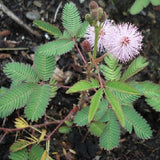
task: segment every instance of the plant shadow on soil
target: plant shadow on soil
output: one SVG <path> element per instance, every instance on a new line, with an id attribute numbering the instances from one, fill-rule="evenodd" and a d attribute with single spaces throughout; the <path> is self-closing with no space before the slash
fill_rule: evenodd
<path id="1" fill-rule="evenodd" d="M 105 160 L 137 160 L 141 159 L 148 160 L 156 160 L 160 159 L 160 128 L 159 124 L 160 118 L 160 113 L 157 113 L 151 109 L 151 107 L 146 104 L 143 97 L 136 101 L 134 105 L 136 109 L 147 121 L 150 125 L 153 131 L 153 135 L 151 139 L 144 141 L 137 138 L 133 132 L 131 135 L 126 132 L 122 131 L 121 139 L 120 145 L 116 148 L 109 152 L 101 149 L 98 145 L 98 139 L 88 134 L 84 141 L 84 136 L 88 133 L 86 128 L 73 127 L 71 132 L 67 135 L 61 134 L 57 132 L 54 135 L 51 142 L 51 152 L 58 152 L 61 160 L 66 159 L 63 148 L 68 152 L 69 149 L 73 149 L 77 154 L 73 154 L 71 159 L 80 160 L 90 160 L 94 159 Z M 150 64 L 134 78 L 139 81 L 149 80 L 160 84 L 160 8 L 150 5 L 146 8 L 138 15 L 132 16 L 128 13 L 128 9 L 134 1 L 122 0 L 117 0 L 114 4 L 110 1 L 98 0 L 99 4 L 108 14 L 110 19 L 113 19 L 116 23 L 123 22 L 130 22 L 135 24 L 142 32 L 144 36 L 143 43 L 144 43 L 143 50 L 141 54 L 148 60 Z M 3 73 L 3 66 L 12 60 L 19 62 L 22 62 L 32 64 L 31 56 L 34 52 L 36 47 L 41 44 L 53 39 L 50 35 L 48 40 L 45 38 L 46 34 L 36 28 L 33 29 L 40 31 L 43 39 L 39 39 L 31 35 L 0 11 L 0 25 L 1 31 L 7 29 L 12 33 L 5 37 L 0 37 L 0 47 L 4 48 L 5 44 L 4 40 L 9 40 L 18 42 L 17 47 L 28 47 L 29 51 L 1 51 L 0 55 L 4 54 L 9 54 L 10 58 L 3 58 L 0 56 L 0 86 L 9 87 L 11 82 Z M 37 10 L 40 14 L 41 18 L 50 23 L 53 23 L 53 19 L 56 9 L 60 2 L 55 0 L 37 1 L 42 5 L 40 6 L 36 5 L 35 1 L 30 0 L 26 1 L 22 0 L 4 0 L 4 4 L 22 19 L 27 24 L 33 28 L 32 21 L 27 19 L 25 15 L 28 11 Z M 71 96 L 65 94 L 66 89 L 59 89 L 56 97 L 52 101 L 47 109 L 47 114 L 57 119 L 63 119 L 72 108 L 74 103 L 75 105 L 78 99 L 78 95 Z M 64 71 L 68 70 L 75 74 L 73 78 L 70 82 L 70 85 L 75 83 L 77 77 L 82 77 L 81 73 L 76 70 L 72 65 L 74 61 L 71 57 L 71 53 L 67 53 L 58 60 L 57 66 Z M 15 141 L 15 133 L 11 133 L 6 136 L 0 145 L 0 160 L 7 160 L 9 153 L 9 146 Z M 89 12 L 88 6 L 89 0 L 86 0 L 82 5 L 77 0 L 75 3 L 83 20 L 84 19 L 85 14 Z M 14 127 L 12 122 L 17 115 L 15 111 L 13 114 L 6 119 L 5 127 L 10 128 Z M 62 7 L 59 11 L 55 24 L 61 28 L 61 17 L 62 9 L 66 1 L 63 0 Z M 53 125 L 48 127 L 48 131 L 51 131 L 56 127 Z M 0 124 L 2 124 L 4 120 L 0 119 Z M 1 130 L 0 137 L 4 134 Z M 55 154 L 50 157 L 56 158 Z M 52 102 L 54 103 L 54 107 L 52 109 Z"/>

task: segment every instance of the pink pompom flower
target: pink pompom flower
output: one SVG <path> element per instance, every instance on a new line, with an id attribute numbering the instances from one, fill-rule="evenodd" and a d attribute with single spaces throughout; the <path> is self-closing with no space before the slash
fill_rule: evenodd
<path id="1" fill-rule="evenodd" d="M 102 22 L 102 27 L 100 31 L 99 32 L 98 43 L 97 47 L 97 51 L 102 52 L 103 52 L 107 51 L 106 40 L 107 37 L 106 36 L 109 32 L 111 25 L 112 27 L 112 22 L 111 24 L 110 20 L 106 20 L 103 24 Z M 89 26 L 87 29 L 85 36 L 85 37 L 89 42 L 92 48 L 94 48 L 95 38 L 95 30 L 93 26 Z M 97 22 L 98 25 L 101 25 L 99 24 L 101 23 Z"/>
<path id="2" fill-rule="evenodd" d="M 142 47 L 142 40 L 143 38 L 141 32 L 139 32 L 137 27 L 131 24 L 127 23 L 121 23 L 123 24 L 114 25 L 116 26 L 112 27 L 112 31 L 108 32 L 110 33 L 106 35 L 105 40 L 107 51 L 117 58 L 120 62 L 124 63 L 130 60 L 136 56 L 137 55 L 138 55 Z"/>

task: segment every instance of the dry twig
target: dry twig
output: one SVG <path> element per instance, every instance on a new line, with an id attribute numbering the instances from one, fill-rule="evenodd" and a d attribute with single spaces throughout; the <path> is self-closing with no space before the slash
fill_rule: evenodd
<path id="1" fill-rule="evenodd" d="M 33 30 L 33 29 L 28 26 L 19 18 L 10 10 L 1 2 L 3 1 L 0 1 L 0 9 L 5 13 L 12 19 L 17 23 L 24 28 L 29 32 L 37 37 L 41 37 L 41 35 L 37 32 Z"/>

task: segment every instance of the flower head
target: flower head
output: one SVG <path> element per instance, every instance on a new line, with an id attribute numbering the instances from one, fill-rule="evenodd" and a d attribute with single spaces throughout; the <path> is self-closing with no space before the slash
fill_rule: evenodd
<path id="1" fill-rule="evenodd" d="M 91 52 L 91 47 L 90 43 L 86 40 L 84 40 L 81 44 L 81 46 L 84 52 Z"/>
<path id="2" fill-rule="evenodd" d="M 108 20 L 106 20 L 103 24 L 102 22 L 102 27 L 100 31 L 99 32 L 98 42 L 97 49 L 99 52 L 103 52 L 107 51 L 106 40 L 107 36 L 106 36 L 109 32 L 110 28 L 112 25 L 112 23 Z M 95 31 L 93 26 L 89 26 L 87 29 L 85 36 L 85 37 L 89 42 L 92 48 L 94 48 L 95 38 Z M 99 25 L 100 25 L 99 21 L 98 24 Z"/>
<path id="3" fill-rule="evenodd" d="M 139 32 L 137 27 L 131 24 L 127 23 L 122 23 L 124 24 L 115 25 L 117 26 L 112 27 L 112 31 L 108 32 L 111 33 L 107 35 L 105 39 L 106 39 L 106 48 L 107 48 L 109 53 L 113 54 L 118 60 L 122 62 L 126 62 L 133 58 L 137 55 L 138 55 L 141 49 L 142 45 L 142 37 L 143 39 L 141 32 Z"/>

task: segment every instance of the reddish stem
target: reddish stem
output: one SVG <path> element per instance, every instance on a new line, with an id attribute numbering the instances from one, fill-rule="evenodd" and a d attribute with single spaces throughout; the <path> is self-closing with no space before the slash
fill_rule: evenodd
<path id="1" fill-rule="evenodd" d="M 46 141 L 49 141 L 51 137 L 59 128 L 72 114 L 73 113 L 75 112 L 75 106 L 63 120 L 61 120 L 61 121 L 57 126 L 47 137 Z"/>
<path id="2" fill-rule="evenodd" d="M 94 64 L 98 74 L 98 78 L 100 83 L 100 86 L 103 90 L 103 85 L 102 81 L 98 67 L 96 62 L 94 60 Z"/>
<path id="3" fill-rule="evenodd" d="M 36 128 L 40 128 L 45 126 L 53 124 L 56 124 L 62 121 L 60 120 L 56 120 L 58 121 L 53 121 L 44 123 L 42 124 L 32 125 L 32 127 Z M 20 128 L 0 128 L 0 130 L 4 130 L 3 131 L 8 133 L 11 132 L 19 131 L 25 129 L 30 128 L 29 125 L 28 127 Z"/>
<path id="4" fill-rule="evenodd" d="M 1 137 L 0 142 L 1 143 L 4 138 L 8 133 L 9 132 L 5 132 L 3 136 Z"/>
<path id="5" fill-rule="evenodd" d="M 87 67 L 88 67 L 88 63 L 86 61 L 84 57 L 77 44 L 75 40 L 74 39 L 75 45 L 82 59 L 86 66 Z"/>

